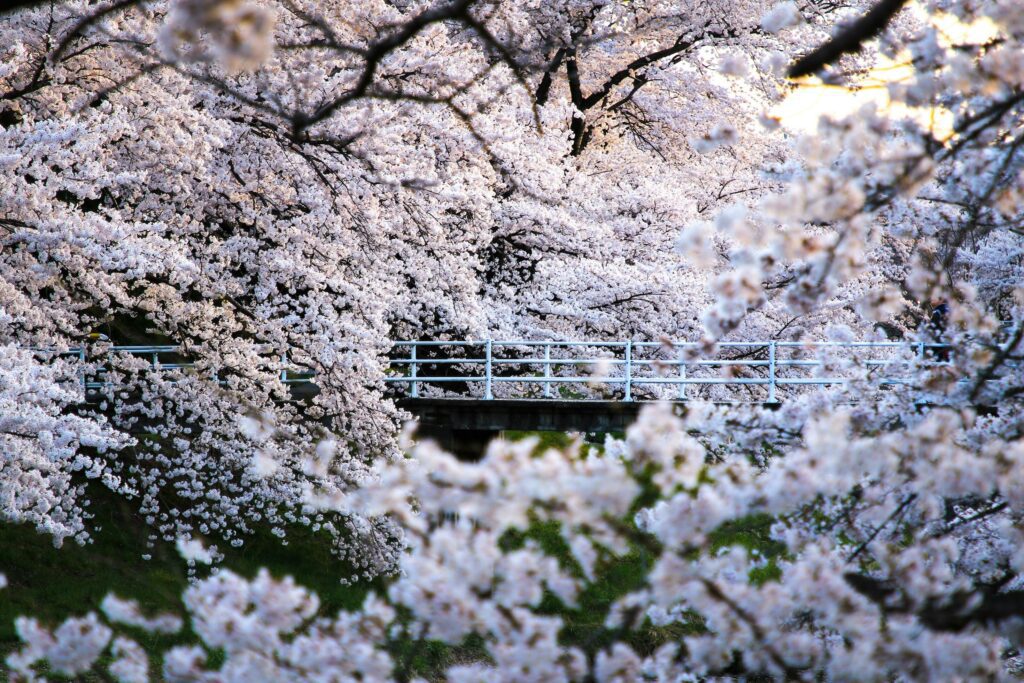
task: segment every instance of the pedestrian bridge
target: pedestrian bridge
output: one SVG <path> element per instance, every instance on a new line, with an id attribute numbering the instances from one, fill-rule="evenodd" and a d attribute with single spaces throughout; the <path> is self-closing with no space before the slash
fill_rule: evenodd
<path id="1" fill-rule="evenodd" d="M 710 344 L 694 342 L 507 340 L 396 341 L 383 369 L 386 394 L 419 419 L 422 433 L 432 436 L 454 451 L 477 452 L 480 445 L 502 430 L 542 430 L 596 432 L 622 431 L 635 417 L 641 405 L 646 402 L 703 400 L 732 404 L 760 404 L 774 407 L 797 394 L 861 380 L 883 387 L 910 383 L 921 366 L 948 364 L 951 351 L 949 345 L 919 341 L 733 341 Z M 198 372 L 188 350 L 176 346 L 102 346 L 74 349 L 65 354 L 99 362 L 94 375 L 81 377 L 88 394 L 95 395 L 109 384 L 103 371 L 104 360 L 92 355 L 125 354 L 146 360 L 155 372 L 177 374 Z M 268 347 L 260 350 L 260 359 L 299 401 L 317 393 L 316 375 L 300 349 L 284 353 Z"/>
<path id="2" fill-rule="evenodd" d="M 912 371 L 926 364 L 948 363 L 949 345 L 922 341 L 826 341 L 794 342 L 774 340 L 709 344 L 698 342 L 582 341 L 397 341 L 385 381 L 410 399 L 427 397 L 439 400 L 471 397 L 477 400 L 543 400 L 610 401 L 715 399 L 721 402 L 778 403 L 788 390 L 844 384 L 861 378 L 882 385 L 906 384 Z"/>
<path id="3" fill-rule="evenodd" d="M 712 344 L 699 342 L 587 341 L 485 341 L 395 341 L 382 378 L 394 398 L 410 399 L 495 401 L 499 400 L 607 402 L 714 400 L 718 402 L 775 404 L 800 389 L 818 388 L 864 380 L 883 386 L 909 383 L 913 372 L 924 366 L 948 364 L 950 345 L 920 341 L 734 341 Z M 146 359 L 154 370 L 163 373 L 188 373 L 196 370 L 188 350 L 178 346 L 135 346 L 103 345 L 94 349 L 76 348 L 58 355 L 88 361 L 121 354 Z M 316 373 L 303 362 L 302 353 L 279 352 L 269 347 L 261 348 L 261 366 L 273 368 L 281 383 L 293 386 L 316 385 Z M 102 367 L 94 375 L 81 375 L 86 389 L 97 390 L 107 385 Z"/>
<path id="4" fill-rule="evenodd" d="M 398 404 L 419 418 L 420 433 L 431 437 L 455 454 L 470 456 L 480 454 L 488 441 L 503 430 L 538 430 L 595 432 L 622 432 L 635 418 L 643 403 L 666 400 L 678 404 L 697 399 L 732 404 L 761 404 L 772 408 L 796 394 L 865 379 L 880 387 L 907 384 L 921 366 L 946 364 L 951 353 L 948 345 L 921 341 L 794 342 L 773 340 L 723 342 L 713 345 L 696 342 L 482 340 L 478 341 L 396 341 L 385 380 L 398 398 Z"/>

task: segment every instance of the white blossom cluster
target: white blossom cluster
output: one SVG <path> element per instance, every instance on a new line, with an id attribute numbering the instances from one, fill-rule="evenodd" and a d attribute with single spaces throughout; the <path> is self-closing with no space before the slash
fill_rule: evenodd
<path id="1" fill-rule="evenodd" d="M 107 651 L 110 657 L 106 667 L 113 679 L 123 683 L 144 683 L 151 680 L 149 659 L 144 650 L 137 642 L 125 636 L 118 635 L 93 612 L 84 617 L 68 619 L 52 632 L 41 626 L 35 618 L 17 618 L 16 629 L 19 637 L 25 644 L 21 649 L 7 656 L 6 661 L 12 681 L 45 681 L 36 671 L 37 664 L 46 663 L 51 670 L 61 675 L 72 677 L 95 671 L 97 659 Z M 102 608 L 111 625 L 128 625 L 149 633 L 174 634 L 181 630 L 182 622 L 177 616 L 166 614 L 147 619 L 134 601 L 120 599 L 110 593 L 103 601 Z"/>
<path id="2" fill-rule="evenodd" d="M 101 480 L 116 491 L 123 487 L 109 466 L 108 457 L 127 445 L 128 439 L 101 420 L 90 420 L 69 413 L 69 408 L 81 400 L 81 386 L 76 380 L 74 368 L 64 363 L 40 363 L 29 351 L 9 345 L 0 345 L 0 520 L 11 523 L 29 523 L 51 536 L 58 547 L 67 538 L 85 539 L 87 532 L 83 480 Z M 0 307 L 0 320 L 5 313 Z"/>

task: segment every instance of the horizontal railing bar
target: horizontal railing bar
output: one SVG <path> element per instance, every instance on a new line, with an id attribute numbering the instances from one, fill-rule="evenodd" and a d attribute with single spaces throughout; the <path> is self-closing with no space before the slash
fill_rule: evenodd
<path id="1" fill-rule="evenodd" d="M 105 348 L 111 352 L 138 354 L 142 355 L 156 353 L 176 353 L 183 354 L 187 353 L 191 350 L 197 350 L 201 347 L 195 347 L 192 349 L 186 349 L 179 345 L 133 346 L 135 345 L 112 345 Z M 277 348 L 271 345 L 264 344 L 253 347 L 255 351 L 263 353 L 278 353 Z M 79 354 L 84 350 L 89 350 L 93 347 L 74 347 L 59 353 L 64 354 Z M 33 349 L 33 351 L 42 352 L 47 352 L 47 349 Z"/>
<path id="2" fill-rule="evenodd" d="M 764 378 L 643 378 L 633 377 L 629 380 L 635 384 L 702 385 L 736 384 L 741 385 L 767 385 L 771 380 Z M 596 377 L 583 376 L 561 377 L 495 377 L 490 378 L 492 382 L 539 384 L 559 383 L 596 384 L 624 384 L 627 378 L 618 376 L 612 377 Z M 383 378 L 386 383 L 410 383 L 415 382 L 441 384 L 450 383 L 484 382 L 487 378 L 483 376 L 451 377 L 400 376 Z M 814 383 L 820 380 L 799 380 L 800 383 Z M 834 383 L 826 378 L 819 383 Z M 783 384 L 783 380 L 777 379 L 776 384 Z M 798 383 L 797 379 L 790 383 Z"/>
<path id="3" fill-rule="evenodd" d="M 732 367 L 764 367 L 769 365 L 769 361 L 711 361 L 707 360 L 682 362 L 676 361 L 639 361 L 633 360 L 632 365 L 657 366 L 677 366 L 684 365 L 688 367 L 698 366 L 703 367 L 715 366 Z M 535 360 L 493 359 L 491 364 L 514 365 L 600 365 L 604 359 L 595 360 L 591 359 Z M 403 360 L 391 361 L 390 365 L 410 365 L 414 363 L 422 366 L 440 364 L 464 364 L 477 365 L 485 363 L 485 359 L 471 359 L 441 360 Z M 777 360 L 776 366 L 799 367 L 816 367 L 824 364 L 820 361 L 786 360 Z M 162 369 L 186 369 L 196 367 L 196 363 L 176 363 L 159 361 L 153 366 Z M 898 361 L 862 360 L 863 365 L 879 366 L 890 365 Z M 619 365 L 624 364 L 624 360 L 609 360 L 604 364 Z"/>
<path id="4" fill-rule="evenodd" d="M 449 346 L 486 346 L 486 340 L 476 341 L 431 341 L 425 340 L 423 341 L 394 341 L 388 342 L 393 346 L 398 346 L 407 347 L 411 346 L 424 347 Z M 496 344 L 499 342 L 491 342 Z"/>
<path id="5" fill-rule="evenodd" d="M 952 348 L 952 344 L 918 341 L 856 342 L 809 341 L 789 342 L 774 342 L 777 348 L 799 348 L 811 346 L 826 346 L 844 348 L 916 348 L 937 349 Z M 492 341 L 492 347 L 514 347 L 518 346 L 541 347 L 545 346 L 558 347 L 623 347 L 628 341 L 556 342 L 511 341 Z M 163 353 L 186 352 L 180 345 L 112 345 L 108 347 L 109 351 L 127 353 Z M 486 346 L 486 341 L 476 342 L 460 341 L 395 341 L 390 344 L 396 347 Z M 634 347 L 651 348 L 689 346 L 700 346 L 698 342 L 675 342 L 666 344 L 659 342 L 631 342 Z M 741 347 L 748 348 L 769 346 L 771 341 L 758 341 L 754 342 L 720 342 L 714 345 L 720 347 Z M 255 351 L 272 352 L 276 350 L 272 345 L 256 345 Z M 59 353 L 63 354 L 79 354 L 84 347 L 72 347 Z M 49 349 L 33 348 L 38 352 L 50 352 Z"/>
<path id="6" fill-rule="evenodd" d="M 950 347 L 950 344 L 935 342 L 907 341 L 861 341 L 851 342 L 829 341 L 777 341 L 773 343 L 779 347 L 829 346 L 850 347 L 917 347 L 923 344 L 927 348 Z M 520 340 L 491 340 L 492 347 L 504 346 L 511 347 L 519 346 L 524 347 L 594 347 L 625 346 L 630 340 L 612 341 L 542 341 Z M 425 341 L 396 341 L 390 342 L 392 346 L 486 346 L 486 340 L 476 341 Z M 662 347 L 669 348 L 687 346 L 702 346 L 703 342 L 645 342 L 633 341 L 632 346 L 648 348 Z M 712 346 L 723 347 L 758 347 L 773 344 L 771 340 L 763 341 L 735 341 L 717 342 Z"/>
<path id="7" fill-rule="evenodd" d="M 456 383 L 486 381 L 484 376 L 465 376 L 461 377 L 451 376 L 429 377 L 420 375 L 418 376 L 394 376 L 384 377 L 382 381 L 393 383 L 409 382 L 432 383 Z"/>
<path id="8" fill-rule="evenodd" d="M 486 358 L 457 358 L 451 359 L 407 358 L 389 360 L 388 363 L 392 365 L 407 365 L 411 364 L 424 365 L 447 364 L 481 364 L 486 362 Z"/>
<path id="9" fill-rule="evenodd" d="M 586 376 L 560 377 L 506 377 L 492 376 L 491 382 L 549 383 L 620 383 L 625 381 L 625 377 L 601 377 L 597 378 Z M 397 383 L 419 382 L 424 383 L 447 383 L 480 382 L 486 381 L 486 376 L 476 376 L 454 377 L 449 376 L 433 377 L 419 376 L 415 377 L 409 376 L 385 377 L 384 382 Z"/>
<path id="10" fill-rule="evenodd" d="M 729 366 L 764 367 L 771 363 L 767 360 L 710 360 L 706 359 L 681 361 L 675 360 L 646 359 L 630 361 L 633 365 L 656 366 L 688 366 Z M 626 362 L 622 359 L 539 359 L 535 358 L 517 359 L 500 359 L 494 358 L 491 364 L 516 365 L 588 365 L 607 364 L 620 365 Z M 403 358 L 390 360 L 389 365 L 438 365 L 485 364 L 487 359 L 481 358 L 438 359 Z M 775 363 L 779 366 L 798 367 L 811 367 L 824 365 L 822 360 L 791 359 L 777 359 Z M 865 359 L 859 362 L 865 365 L 881 366 L 900 362 L 905 359 Z"/>
<path id="11" fill-rule="evenodd" d="M 952 346 L 949 344 L 933 342 L 911 341 L 885 341 L 871 342 L 865 341 L 849 342 L 827 341 L 796 341 L 786 342 L 780 341 L 775 343 L 776 347 L 828 346 L 846 347 L 855 348 L 866 347 L 893 348 L 906 347 L 917 348 L 922 345 L 927 348 L 948 347 Z"/>
<path id="12" fill-rule="evenodd" d="M 638 384 L 694 385 L 720 385 L 724 384 L 753 385 L 770 385 L 770 379 L 760 378 L 644 378 L 631 377 L 631 383 Z M 581 383 L 621 384 L 627 380 L 623 377 L 604 377 L 600 378 L 584 377 L 492 377 L 492 382 L 501 382 L 535 384 L 560 383 Z M 409 383 L 413 382 L 434 383 L 456 383 L 485 381 L 486 377 L 406 377 L 386 377 L 383 381 L 389 383 Z M 775 383 L 779 385 L 785 384 L 798 385 L 827 385 L 854 382 L 857 378 L 777 378 Z M 910 381 L 896 378 L 881 378 L 871 381 L 878 384 L 906 384 Z"/>
<path id="13" fill-rule="evenodd" d="M 605 359 L 564 359 L 547 361 L 543 359 L 495 359 L 490 360 L 492 364 L 513 365 L 556 365 L 560 364 L 573 365 L 579 365 L 596 364 Z M 440 365 L 456 365 L 460 364 L 475 365 L 486 364 L 486 359 L 480 358 L 473 358 L 469 359 L 397 359 L 389 361 L 389 365 L 410 365 L 414 364 L 419 366 Z M 625 361 L 608 359 L 609 363 L 620 364 Z"/>

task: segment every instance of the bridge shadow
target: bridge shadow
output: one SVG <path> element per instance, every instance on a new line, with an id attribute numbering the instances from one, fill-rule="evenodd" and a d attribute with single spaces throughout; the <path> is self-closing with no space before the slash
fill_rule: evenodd
<path id="1" fill-rule="evenodd" d="M 396 401 L 397 405 L 418 418 L 418 436 L 435 440 L 441 446 L 462 460 L 476 460 L 482 457 L 487 444 L 504 431 L 542 431 L 596 433 L 622 432 L 635 421 L 641 409 L 652 401 L 519 399 L 403 398 Z M 680 415 L 685 409 L 685 402 L 673 402 Z"/>

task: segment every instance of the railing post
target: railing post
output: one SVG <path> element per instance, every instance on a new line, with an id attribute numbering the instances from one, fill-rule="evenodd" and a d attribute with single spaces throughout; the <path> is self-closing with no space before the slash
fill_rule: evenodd
<path id="1" fill-rule="evenodd" d="M 287 381 L 287 351 L 283 351 L 281 355 L 280 360 L 281 360 L 281 364 L 280 381 L 284 383 Z"/>
<path id="2" fill-rule="evenodd" d="M 80 375 L 83 391 L 88 391 L 88 385 L 86 371 L 84 366 L 86 359 L 86 353 L 85 342 L 83 341 L 82 345 L 79 349 L 79 353 L 78 354 L 81 362 Z"/>
<path id="3" fill-rule="evenodd" d="M 768 403 L 776 403 L 776 342 L 773 340 L 769 342 L 769 388 Z"/>
<path id="4" fill-rule="evenodd" d="M 625 392 L 624 401 L 632 401 L 631 387 L 632 383 L 632 341 L 627 341 L 625 347 Z"/>
<path id="5" fill-rule="evenodd" d="M 918 353 L 919 361 L 923 364 L 925 361 L 925 341 L 918 341 Z"/>
<path id="6" fill-rule="evenodd" d="M 678 354 L 679 372 L 680 379 L 685 381 L 679 383 L 677 396 L 679 400 L 686 400 L 687 396 L 687 386 L 685 382 L 687 378 L 687 372 L 685 354 L 685 349 L 681 349 Z"/>
<path id="7" fill-rule="evenodd" d="M 488 338 L 486 341 L 485 352 L 485 399 L 489 400 L 493 399 L 492 386 L 492 340 Z"/>
<path id="8" fill-rule="evenodd" d="M 551 398 L 551 384 L 550 380 L 551 376 L 550 355 L 550 343 L 545 343 L 544 350 L 544 375 L 545 379 L 544 386 L 544 394 L 545 398 Z"/>
<path id="9" fill-rule="evenodd" d="M 411 391 L 410 393 L 412 398 L 419 398 L 419 384 L 416 380 L 418 373 L 417 350 L 418 347 L 416 342 L 412 342 L 411 346 L 410 361 L 411 359 L 410 369 L 411 367 L 410 374 L 412 379 L 411 384 Z"/>

